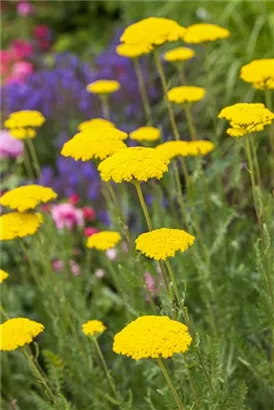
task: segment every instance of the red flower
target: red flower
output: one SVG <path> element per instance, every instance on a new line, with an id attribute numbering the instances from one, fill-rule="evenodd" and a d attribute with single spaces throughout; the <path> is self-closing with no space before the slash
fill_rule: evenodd
<path id="1" fill-rule="evenodd" d="M 92 227 L 86 227 L 84 230 L 84 235 L 87 237 L 91 236 L 100 231 L 96 228 Z"/>
<path id="2" fill-rule="evenodd" d="M 73 204 L 71 205 L 75 205 L 79 202 L 80 198 L 79 195 L 75 194 L 73 194 L 69 196 L 69 203 Z"/>
<path id="3" fill-rule="evenodd" d="M 90 207 L 83 207 L 82 210 L 84 217 L 85 220 L 88 221 L 94 221 L 96 216 L 96 213 L 94 209 Z"/>

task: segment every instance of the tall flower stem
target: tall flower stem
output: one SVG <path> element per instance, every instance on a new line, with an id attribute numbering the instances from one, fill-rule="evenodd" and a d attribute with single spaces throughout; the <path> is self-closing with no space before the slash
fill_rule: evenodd
<path id="1" fill-rule="evenodd" d="M 41 174 L 41 171 L 38 158 L 36 152 L 35 148 L 31 139 L 27 138 L 26 141 L 30 154 L 31 159 L 33 163 L 34 168 L 36 173 L 36 177 L 39 178 Z"/>
<path id="2" fill-rule="evenodd" d="M 176 389 L 172 381 L 164 364 L 164 363 L 161 358 L 159 358 L 155 360 L 157 360 L 158 366 L 159 366 L 166 381 L 171 391 L 175 401 L 177 405 L 179 410 L 183 410 L 183 405 L 180 399 Z"/>
<path id="3" fill-rule="evenodd" d="M 174 161 L 172 165 L 173 165 L 173 169 L 174 173 L 175 181 L 177 188 L 177 197 L 178 201 L 181 211 L 182 216 L 184 220 L 186 219 L 185 216 L 185 208 L 184 204 L 183 193 L 180 179 L 178 167 L 176 162 Z"/>
<path id="4" fill-rule="evenodd" d="M 168 259 L 166 259 L 165 262 L 170 278 L 174 291 L 177 301 L 179 307 L 183 315 L 184 315 L 184 306 L 179 294 L 178 288 L 176 283 L 175 276 L 170 263 Z"/>
<path id="5" fill-rule="evenodd" d="M 270 124 L 269 131 L 269 142 L 272 154 L 273 157 L 274 155 L 274 128 L 273 124 Z M 267 108 L 271 111 L 272 111 L 272 94 L 271 96 L 272 90 L 265 90 L 265 104 Z"/>
<path id="6" fill-rule="evenodd" d="M 134 58 L 133 61 L 138 82 L 140 94 L 143 105 L 146 118 L 148 124 L 152 124 L 153 123 L 152 116 L 152 111 L 149 103 L 148 96 L 146 91 L 146 87 L 145 83 L 144 78 L 140 64 L 140 62 L 138 58 Z"/>
<path id="7" fill-rule="evenodd" d="M 194 142 L 197 138 L 197 135 L 193 119 L 189 105 L 186 103 L 187 104 L 183 104 L 183 106 L 187 121 L 190 134 L 192 142 L 193 140 Z"/>
<path id="8" fill-rule="evenodd" d="M 29 149 L 26 140 L 24 142 L 24 163 L 27 175 L 27 176 L 30 180 L 34 181 L 35 178 L 33 172 L 32 166 L 32 162 Z"/>
<path id="9" fill-rule="evenodd" d="M 176 64 L 179 76 L 180 83 L 183 85 L 187 85 L 186 77 L 184 68 L 184 64 L 183 62 L 179 62 Z"/>
<path id="10" fill-rule="evenodd" d="M 108 95 L 102 95 L 101 97 L 100 95 L 101 103 L 102 107 L 103 117 L 108 120 L 110 119 L 110 113 Z"/>
<path id="11" fill-rule="evenodd" d="M 133 183 L 136 189 L 140 204 L 142 208 L 146 221 L 148 228 L 149 232 L 153 230 L 152 224 L 147 207 L 145 203 L 144 197 L 142 192 L 140 184 L 138 181 L 134 181 Z"/>
<path id="12" fill-rule="evenodd" d="M 261 190 L 262 189 L 262 185 L 261 176 L 260 168 L 257 154 L 256 149 L 253 138 L 250 138 L 250 144 L 253 158 L 254 162 L 254 166 L 257 182 L 257 183 Z"/>

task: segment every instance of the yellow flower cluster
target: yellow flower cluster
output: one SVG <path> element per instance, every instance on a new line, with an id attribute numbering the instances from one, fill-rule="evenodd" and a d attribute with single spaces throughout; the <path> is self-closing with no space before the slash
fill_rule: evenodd
<path id="1" fill-rule="evenodd" d="M 20 111 L 11 113 L 8 118 L 4 123 L 4 126 L 10 129 L 10 131 L 13 137 L 19 139 L 34 138 L 36 135 L 36 131 L 32 128 L 37 128 L 43 125 L 45 118 L 40 112 L 32 110 L 26 110 L 24 111 Z"/>
<path id="2" fill-rule="evenodd" d="M 241 68 L 240 77 L 244 81 L 252 84 L 254 88 L 262 89 L 263 90 L 274 89 L 274 59 L 257 59 L 245 65 Z"/>
<path id="3" fill-rule="evenodd" d="M 40 203 L 45 203 L 49 201 L 57 198 L 57 194 L 50 188 L 37 185 L 28 185 L 19 187 L 7 192 L 1 196 L 0 201 L 1 205 L 10 207 L 12 209 L 22 212 L 32 209 L 36 208 Z"/>
<path id="4" fill-rule="evenodd" d="M 135 242 L 136 244 L 136 249 L 140 251 L 145 255 L 153 259 L 158 260 L 166 260 L 166 259 L 174 256 L 177 251 L 185 252 L 190 246 L 192 246 L 196 238 L 183 230 L 166 228 L 161 228 L 139 235 Z"/>
<path id="5" fill-rule="evenodd" d="M 130 133 L 129 136 L 132 140 L 141 141 L 154 141 L 159 139 L 160 137 L 160 130 L 157 128 L 150 126 L 145 126 L 137 129 Z"/>
<path id="6" fill-rule="evenodd" d="M 186 32 L 183 40 L 187 43 L 197 44 L 202 43 L 215 41 L 219 39 L 224 39 L 230 36 L 230 32 L 226 29 L 214 24 L 202 23 L 198 23 L 200 24 L 196 24 L 189 26 L 186 30 Z"/>
<path id="7" fill-rule="evenodd" d="M 116 53 L 121 56 L 131 58 L 137 58 L 143 55 L 147 54 L 152 50 L 152 46 L 145 44 L 126 44 L 122 43 L 124 44 L 119 44 L 116 48 Z"/>
<path id="8" fill-rule="evenodd" d="M 98 129 L 111 128 L 115 128 L 115 126 L 112 122 L 102 118 L 94 118 L 87 121 L 85 121 L 79 124 L 78 129 L 80 131 L 87 131 L 91 129 L 98 128 Z"/>
<path id="9" fill-rule="evenodd" d="M 94 248 L 101 251 L 105 251 L 114 247 L 119 243 L 121 239 L 121 235 L 117 232 L 111 231 L 102 231 L 97 233 L 96 233 L 91 236 L 87 239 L 87 247 L 90 248 Z"/>
<path id="10" fill-rule="evenodd" d="M 179 48 L 172 49 L 168 51 L 164 54 L 164 59 L 169 62 L 176 62 L 185 61 L 190 59 L 195 55 L 195 51 L 189 48 L 185 47 L 177 47 Z"/>
<path id="11" fill-rule="evenodd" d="M 98 335 L 102 333 L 106 330 L 106 326 L 101 321 L 97 320 L 91 320 L 89 321 L 88 321 L 82 325 L 82 329 L 83 333 L 87 336 L 94 336 Z"/>
<path id="12" fill-rule="evenodd" d="M 0 240 L 11 240 L 17 238 L 22 238 L 29 235 L 33 235 L 36 232 L 43 221 L 42 215 L 37 213 L 29 213 L 11 212 L 0 217 Z"/>
<path id="13" fill-rule="evenodd" d="M 179 87 L 175 87 L 168 91 L 167 96 L 168 100 L 171 102 L 178 104 L 191 103 L 199 101 L 204 98 L 205 94 L 205 89 L 201 87 L 191 86 L 177 86 Z"/>
<path id="14" fill-rule="evenodd" d="M 136 360 L 148 358 L 168 358 L 177 353 L 183 353 L 187 351 L 192 341 L 187 326 L 177 321 L 172 320 L 166 316 L 154 316 L 142 316 L 131 322 L 114 337 L 113 351 L 118 354 L 121 354 L 132 358 Z"/>
<path id="15" fill-rule="evenodd" d="M 197 140 L 195 141 L 189 141 L 191 142 L 183 141 L 168 141 L 157 146 L 156 149 L 166 155 L 170 160 L 178 156 L 182 156 L 184 157 L 191 156 L 206 155 L 212 151 L 215 147 L 213 143 L 209 141 L 203 140 Z"/>
<path id="16" fill-rule="evenodd" d="M 1 269 L 0 270 L 0 283 L 1 283 L 8 278 L 9 274 L 5 271 Z"/>
<path id="17" fill-rule="evenodd" d="M 100 163 L 98 168 L 102 181 L 109 181 L 111 180 L 117 183 L 126 182 L 130 182 L 135 180 L 140 182 L 142 181 L 146 181 L 151 178 L 161 179 L 163 175 L 168 169 L 169 159 L 154 148 L 134 147 L 126 148 L 117 152 L 109 158 Z"/>
<path id="18" fill-rule="evenodd" d="M 38 322 L 30 320 L 26 318 L 12 318 L 0 325 L 0 333 L 1 337 L 0 348 L 1 351 L 11 351 L 23 346 L 32 342 L 32 340 L 44 330 L 44 326 Z"/>
<path id="19" fill-rule="evenodd" d="M 119 90 L 120 88 L 120 84 L 118 81 L 114 80 L 98 80 L 94 82 L 89 84 L 88 83 L 87 90 L 88 92 L 96 94 L 110 94 L 115 92 Z"/>
<path id="20" fill-rule="evenodd" d="M 223 118 L 228 120 L 231 128 L 227 129 L 227 134 L 235 138 L 239 137 L 258 131 L 262 131 L 264 127 L 271 124 L 274 118 L 274 114 L 263 105 L 265 104 L 257 103 L 239 103 L 234 105 L 226 107 L 222 110 L 218 116 L 218 118 Z"/>

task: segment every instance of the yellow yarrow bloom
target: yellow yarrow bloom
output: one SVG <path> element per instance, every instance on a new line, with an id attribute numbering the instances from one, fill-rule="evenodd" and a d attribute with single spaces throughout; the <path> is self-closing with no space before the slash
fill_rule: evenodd
<path id="1" fill-rule="evenodd" d="M 118 81 L 114 80 L 98 80 L 94 82 L 89 84 L 88 83 L 87 90 L 88 92 L 96 94 L 110 94 L 115 92 L 119 90 L 120 88 L 120 84 Z"/>
<path id="2" fill-rule="evenodd" d="M 34 128 L 37 128 L 43 125 L 45 118 L 42 113 L 38 111 L 30 110 L 26 110 L 24 111 L 20 111 L 11 113 L 6 121 L 4 122 L 4 126 L 9 129 L 12 136 L 17 139 L 31 139 L 36 136 L 36 132 Z"/>
<path id="3" fill-rule="evenodd" d="M 248 64 L 245 65 L 241 68 L 240 77 L 244 81 L 252 84 L 254 88 L 265 90 L 274 89 L 274 59 L 258 59 L 252 61 Z"/>
<path id="4" fill-rule="evenodd" d="M 121 56 L 129 58 L 137 58 L 143 55 L 147 54 L 152 50 L 152 46 L 151 45 L 139 44 L 134 44 L 136 45 L 131 44 L 127 44 L 121 43 L 123 44 L 119 44 L 116 48 L 116 53 Z"/>
<path id="5" fill-rule="evenodd" d="M 78 129 L 80 131 L 88 131 L 89 129 L 100 128 L 115 128 L 115 126 L 111 121 L 101 118 L 94 118 L 87 121 L 85 121 L 79 124 Z"/>
<path id="6" fill-rule="evenodd" d="M 137 22 L 131 25 L 125 29 L 121 37 L 120 36 L 120 41 L 126 44 L 135 45 L 149 46 L 160 45 L 166 42 L 175 41 L 183 39 L 186 29 L 173 20 L 159 17 L 148 17 Z"/>
<path id="7" fill-rule="evenodd" d="M 87 336 L 95 336 L 99 335 L 105 331 L 106 330 L 106 326 L 101 321 L 97 320 L 90 320 L 88 321 L 82 325 L 82 329 L 83 333 Z"/>
<path id="8" fill-rule="evenodd" d="M 164 59 L 169 62 L 178 62 L 185 61 L 190 59 L 195 56 L 195 51 L 189 48 L 185 47 L 177 47 L 177 48 L 167 51 L 164 55 Z"/>
<path id="9" fill-rule="evenodd" d="M 205 89 L 201 87 L 191 86 L 177 86 L 179 87 L 175 87 L 168 91 L 167 96 L 168 100 L 171 102 L 178 104 L 191 103 L 199 101 L 204 98 L 205 94 Z"/>
<path id="10" fill-rule="evenodd" d="M 224 39 L 230 36 L 230 32 L 226 29 L 214 24 L 202 23 L 198 23 L 200 24 L 196 24 L 189 26 L 186 30 L 186 32 L 183 40 L 187 43 L 197 44 L 202 43 L 215 41 L 219 39 Z"/>
<path id="11" fill-rule="evenodd" d="M 23 346 L 32 342 L 32 340 L 44 330 L 44 326 L 38 322 L 30 320 L 26 318 L 13 318 L 9 319 L 0 325 L 0 336 L 1 334 L 0 349 L 2 351 L 11 351 Z"/>
<path id="12" fill-rule="evenodd" d="M 177 353 L 183 353 L 187 351 L 192 341 L 186 325 L 177 321 L 172 320 L 166 316 L 142 316 L 131 322 L 114 337 L 113 350 L 115 353 L 124 355 L 132 358 L 135 360 L 150 358 L 168 358 Z"/>
<path id="13" fill-rule="evenodd" d="M 129 134 L 129 136 L 132 140 L 141 141 L 154 141 L 159 139 L 160 137 L 160 130 L 157 128 L 149 126 L 143 126 L 145 127 L 141 127 L 133 131 Z"/>
<path id="14" fill-rule="evenodd" d="M 189 152 L 188 147 L 189 143 L 186 141 L 168 141 L 158 145 L 156 148 L 158 151 L 167 156 L 170 160 L 178 156 L 182 156 L 184 157 L 189 155 Z"/>
<path id="15" fill-rule="evenodd" d="M 121 236 L 118 232 L 110 231 L 101 231 L 90 236 L 87 240 L 87 247 L 89 248 L 93 248 L 101 251 L 105 251 L 114 247 L 121 241 Z"/>
<path id="16" fill-rule="evenodd" d="M 10 134 L 11 134 L 13 138 L 22 140 L 25 139 L 31 139 L 35 138 L 37 134 L 35 130 L 31 128 L 14 128 L 10 129 Z"/>
<path id="17" fill-rule="evenodd" d="M 188 155 L 191 156 L 207 155 L 209 153 L 214 150 L 215 146 L 212 142 L 205 140 L 197 140 L 195 141 L 190 141 L 188 144 L 188 148 L 189 152 Z"/>
<path id="18" fill-rule="evenodd" d="M 32 209 L 36 208 L 40 203 L 45 203 L 57 198 L 57 194 L 50 188 L 37 185 L 33 184 L 19 187 L 9 191 L 2 195 L 0 199 L 0 205 L 11 207 L 9 208 L 22 212 Z"/>
<path id="19" fill-rule="evenodd" d="M 227 129 L 227 133 L 231 136 L 236 138 L 258 131 L 262 131 L 264 127 L 271 124 L 274 118 L 274 114 L 263 105 L 265 104 L 257 103 L 238 103 L 231 106 L 226 107 L 222 110 L 218 116 L 218 118 L 222 118 L 228 120 L 231 128 Z"/>
<path id="20" fill-rule="evenodd" d="M 36 232 L 43 221 L 42 215 L 37 213 L 29 213 L 11 212 L 0 217 L 0 240 L 11 240 L 17 238 L 22 238 L 27 236 L 32 235 Z"/>
<path id="21" fill-rule="evenodd" d="M 99 164 L 98 168 L 102 181 L 109 181 L 111 180 L 117 183 L 125 182 L 146 181 L 152 178 L 161 179 L 163 175 L 168 169 L 169 159 L 153 148 L 135 147 L 130 147 L 119 151 Z"/>
<path id="22" fill-rule="evenodd" d="M 9 274 L 5 271 L 1 269 L 0 270 L 0 283 L 1 283 L 8 278 Z"/>
<path id="23" fill-rule="evenodd" d="M 190 246 L 192 246 L 196 238 L 183 230 L 166 228 L 161 228 L 139 235 L 135 241 L 136 246 L 136 250 L 138 250 L 146 256 L 156 260 L 166 260 L 166 259 L 174 256 L 177 251 L 185 252 Z"/>

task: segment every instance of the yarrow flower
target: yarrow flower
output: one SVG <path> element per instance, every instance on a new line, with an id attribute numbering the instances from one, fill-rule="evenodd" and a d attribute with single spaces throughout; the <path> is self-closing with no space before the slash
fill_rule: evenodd
<path id="1" fill-rule="evenodd" d="M 110 231 L 103 231 L 96 233 L 91 236 L 87 239 L 87 247 L 89 248 L 93 248 L 101 251 L 105 251 L 114 247 L 121 241 L 121 236 L 118 232 Z"/>
<path id="2" fill-rule="evenodd" d="M 44 326 L 38 322 L 30 320 L 26 318 L 13 318 L 9 319 L 0 325 L 0 332 L 1 336 L 0 349 L 2 351 L 10 351 L 15 350 L 19 347 L 23 346 L 32 342 L 32 340 L 44 330 Z"/>
<path id="3" fill-rule="evenodd" d="M 201 87 L 191 86 L 177 86 L 179 87 L 175 87 L 168 91 L 167 96 L 168 100 L 171 102 L 178 104 L 190 103 L 199 101 L 204 98 L 205 94 L 205 89 Z"/>
<path id="4" fill-rule="evenodd" d="M 191 156 L 207 155 L 209 153 L 214 150 L 215 146 L 212 142 L 205 140 L 196 140 L 194 141 L 190 141 L 188 144 L 188 151 L 189 151 L 188 155 Z"/>
<path id="5" fill-rule="evenodd" d="M 122 43 L 124 44 L 119 44 L 116 48 L 116 53 L 121 56 L 131 58 L 137 58 L 143 55 L 147 54 L 152 50 L 152 46 L 151 45 L 143 44 L 134 44 L 136 45 L 130 44 L 126 44 Z"/>
<path id="6" fill-rule="evenodd" d="M 166 316 L 154 316 L 142 316 L 131 322 L 114 337 L 113 350 L 115 353 L 124 355 L 132 358 L 135 360 L 150 358 L 168 358 L 177 353 L 183 353 L 187 351 L 192 341 L 191 337 L 186 326 L 182 323 L 172 320 Z"/>
<path id="7" fill-rule="evenodd" d="M 164 59 L 169 62 L 178 62 L 185 61 L 190 59 L 195 56 L 195 51 L 189 48 L 185 47 L 177 47 L 177 48 L 167 51 L 164 55 Z"/>
<path id="8" fill-rule="evenodd" d="M 189 141 L 191 142 L 183 141 L 168 141 L 157 146 L 156 149 L 163 153 L 170 159 L 174 158 L 178 156 L 184 156 L 182 157 L 192 156 L 205 155 L 211 152 L 215 147 L 213 143 L 209 141 L 203 140 L 198 140 L 194 141 Z"/>
<path id="9" fill-rule="evenodd" d="M 111 180 L 117 183 L 120 183 L 124 181 L 129 182 L 140 181 L 146 181 L 151 178 L 161 179 L 163 175 L 168 169 L 169 159 L 154 148 L 134 147 L 130 147 L 119 151 L 99 164 L 98 169 L 103 181 L 109 181 Z"/>
<path id="10" fill-rule="evenodd" d="M 96 336 L 101 334 L 106 330 L 106 326 L 101 321 L 97 320 L 90 320 L 88 321 L 82 325 L 82 329 L 83 333 L 87 336 Z"/>
<path id="11" fill-rule="evenodd" d="M 91 93 L 98 94 L 110 94 L 115 92 L 119 90 L 120 88 L 120 84 L 118 81 L 114 80 L 98 80 L 94 82 L 87 85 L 87 91 Z"/>
<path id="12" fill-rule="evenodd" d="M 52 200 L 57 198 L 57 194 L 50 188 L 37 185 L 29 185 L 25 186 L 22 186 L 9 191 L 2 195 L 0 199 L 0 205 L 11 207 L 9 208 L 22 212 L 32 209 L 36 208 L 40 203 L 46 203 Z"/>
<path id="13" fill-rule="evenodd" d="M 230 126 L 227 130 L 227 134 L 233 137 L 239 137 L 258 131 L 262 131 L 264 127 L 271 124 L 274 118 L 274 114 L 263 105 L 265 104 L 257 103 L 238 103 L 231 106 L 226 107 L 222 110 L 218 116 L 218 118 L 223 118 L 229 121 Z"/>
<path id="14" fill-rule="evenodd" d="M 141 141 L 154 141 L 159 139 L 160 137 L 160 130 L 157 128 L 149 126 L 143 126 L 145 127 L 141 127 L 133 131 L 129 134 L 129 136 L 132 140 Z"/>
<path id="15" fill-rule="evenodd" d="M 185 34 L 184 39 L 185 43 L 191 43 L 196 44 L 215 41 L 219 39 L 224 39 L 230 36 L 230 32 L 226 29 L 214 24 L 202 23 L 198 23 L 200 24 L 195 24 L 188 27 Z"/>
<path id="16" fill-rule="evenodd" d="M 244 81 L 252 84 L 254 88 L 265 90 L 274 89 L 274 59 L 258 59 L 252 61 L 248 64 L 245 65 L 241 68 L 240 77 Z"/>
<path id="17" fill-rule="evenodd" d="M 4 123 L 4 126 L 9 129 L 13 137 L 18 139 L 35 138 L 36 134 L 35 128 L 42 126 L 46 118 L 39 111 L 31 110 L 25 110 L 11 113 L 8 118 Z"/>
<path id="18" fill-rule="evenodd" d="M 136 250 L 138 250 L 145 255 L 153 259 L 158 260 L 166 260 L 166 259 L 174 256 L 177 251 L 185 252 L 190 246 L 192 246 L 196 238 L 183 230 L 166 228 L 160 228 L 150 232 L 144 233 L 138 236 L 135 242 L 136 246 Z"/>
<path id="19" fill-rule="evenodd" d="M 0 270 L 0 283 L 1 283 L 8 278 L 9 274 L 5 271 L 1 269 Z"/>
<path id="20" fill-rule="evenodd" d="M 111 121 L 101 118 L 94 118 L 87 121 L 80 123 L 78 127 L 79 131 L 87 131 L 91 129 L 98 128 L 115 128 L 115 126 Z"/>
<path id="21" fill-rule="evenodd" d="M 43 221 L 42 215 L 37 213 L 27 213 L 11 212 L 0 217 L 0 240 L 11 240 L 17 238 L 22 238 L 27 236 L 32 235 L 36 232 Z"/>

